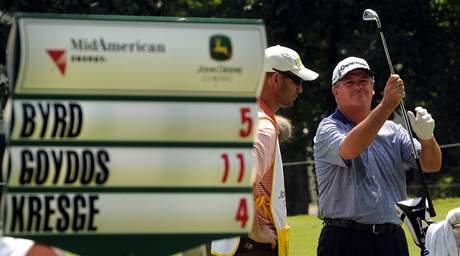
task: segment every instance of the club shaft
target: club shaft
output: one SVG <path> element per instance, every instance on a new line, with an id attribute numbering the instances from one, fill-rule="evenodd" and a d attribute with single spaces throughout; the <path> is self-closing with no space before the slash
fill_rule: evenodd
<path id="1" fill-rule="evenodd" d="M 380 32 L 381 42 L 382 40 L 383 45 L 387 60 L 391 74 L 395 74 L 393 66 L 389 53 L 386 43 L 386 41 L 383 32 L 381 28 L 379 28 Z"/>
<path id="2" fill-rule="evenodd" d="M 401 100 L 400 104 L 399 104 L 405 127 L 408 132 L 411 144 L 412 150 L 417 166 L 418 170 L 420 174 L 420 178 L 424 192 L 426 198 L 428 202 L 428 211 L 431 217 L 435 217 L 436 213 L 433 206 L 430 194 L 429 194 L 425 178 L 421 166 L 419 156 L 414 143 L 412 131 L 404 104 L 403 100 Z M 378 21 L 378 26 L 381 39 L 391 74 L 395 73 L 388 49 L 387 47 L 385 38 L 381 26 Z"/>
<path id="3" fill-rule="evenodd" d="M 429 214 L 431 217 L 435 217 L 436 215 L 436 214 L 432 201 L 430 194 L 429 194 L 426 182 L 425 177 L 422 171 L 420 162 L 417 158 L 416 160 L 417 168 L 418 168 L 420 175 L 420 180 L 422 184 L 422 188 L 424 189 L 424 193 L 428 203 L 428 209 Z"/>
<path id="4" fill-rule="evenodd" d="M 414 157 L 418 160 L 419 158 L 415 145 L 413 141 L 413 136 L 412 132 L 407 115 L 406 109 L 405 108 L 404 103 L 401 99 L 400 105 L 401 113 L 403 118 L 404 124 L 409 134 L 411 141 L 412 151 L 414 155 Z M 387 60 L 391 74 L 395 74 L 393 66 L 389 52 L 387 46 L 385 38 L 382 30 L 381 27 L 379 28 L 380 32 L 381 40 L 383 45 Z"/>

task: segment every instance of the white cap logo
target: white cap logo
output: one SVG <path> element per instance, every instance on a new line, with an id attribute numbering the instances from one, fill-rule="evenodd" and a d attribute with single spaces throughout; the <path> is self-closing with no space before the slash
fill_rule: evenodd
<path id="1" fill-rule="evenodd" d="M 368 64 L 364 59 L 355 57 L 348 57 L 338 63 L 333 72 L 332 81 L 332 85 L 333 85 L 342 79 L 351 71 L 358 69 L 362 69 L 366 71 L 369 75 L 374 76 L 374 74 L 371 70 Z"/>

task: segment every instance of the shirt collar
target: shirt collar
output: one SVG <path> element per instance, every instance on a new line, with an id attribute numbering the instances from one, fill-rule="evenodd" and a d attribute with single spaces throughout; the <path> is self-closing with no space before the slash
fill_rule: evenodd
<path id="1" fill-rule="evenodd" d="M 273 111 L 263 99 L 259 98 L 259 106 L 271 119 L 276 120 L 275 117 L 274 113 Z"/>
<path id="2" fill-rule="evenodd" d="M 275 115 L 273 111 L 263 99 L 259 98 L 258 101 L 260 109 L 270 118 L 275 125 L 275 126 L 278 131 L 278 125 L 276 121 Z"/>
<path id="3" fill-rule="evenodd" d="M 339 121 L 345 124 L 347 124 L 356 125 L 346 117 L 339 109 L 340 108 L 336 108 L 335 112 L 331 115 L 331 119 L 332 118 L 336 120 L 340 120 Z"/>

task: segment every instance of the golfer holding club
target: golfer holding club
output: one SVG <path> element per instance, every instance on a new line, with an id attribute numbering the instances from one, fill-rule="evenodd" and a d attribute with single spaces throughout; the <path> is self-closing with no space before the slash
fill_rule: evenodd
<path id="1" fill-rule="evenodd" d="M 415 168 L 416 164 L 407 130 L 392 121 L 387 120 L 405 95 L 404 82 L 397 74 L 391 74 L 386 83 L 382 101 L 372 110 L 371 103 L 374 93 L 374 74 L 365 60 L 357 57 L 348 57 L 338 63 L 333 72 L 332 81 L 332 92 L 338 105 L 335 112 L 321 121 L 314 139 L 314 155 L 319 194 L 319 216 L 323 221 L 323 228 L 319 239 L 317 251 L 319 256 L 332 255 L 408 255 L 407 241 L 394 207 L 395 203 L 406 198 L 406 179 L 403 164 L 408 164 Z M 424 172 L 436 172 L 440 170 L 442 158 L 440 149 L 433 135 L 435 124 L 430 114 L 424 108 L 416 107 L 416 116 L 410 111 L 408 115 L 412 128 L 417 135 L 420 141 L 414 140 L 416 149 L 419 153 L 421 166 Z"/>

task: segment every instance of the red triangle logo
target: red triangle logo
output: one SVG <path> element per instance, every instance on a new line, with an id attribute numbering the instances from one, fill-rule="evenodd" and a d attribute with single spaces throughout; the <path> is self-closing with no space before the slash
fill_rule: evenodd
<path id="1" fill-rule="evenodd" d="M 66 50 L 60 49 L 58 50 L 47 50 L 48 55 L 49 55 L 59 70 L 62 75 L 65 75 L 66 65 Z"/>

